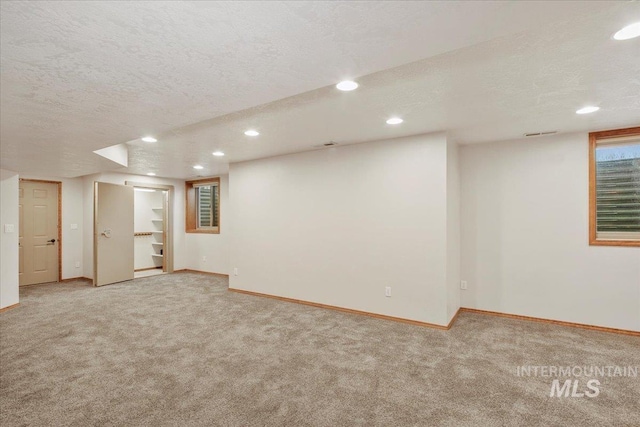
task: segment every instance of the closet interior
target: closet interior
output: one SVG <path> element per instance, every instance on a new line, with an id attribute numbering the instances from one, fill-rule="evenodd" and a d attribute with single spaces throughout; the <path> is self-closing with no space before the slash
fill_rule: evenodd
<path id="1" fill-rule="evenodd" d="M 149 272 L 145 275 L 155 272 L 160 273 L 167 270 L 164 255 L 164 248 L 166 241 L 166 215 L 165 208 L 166 190 L 159 190 L 135 187 L 134 196 L 134 272 Z"/>

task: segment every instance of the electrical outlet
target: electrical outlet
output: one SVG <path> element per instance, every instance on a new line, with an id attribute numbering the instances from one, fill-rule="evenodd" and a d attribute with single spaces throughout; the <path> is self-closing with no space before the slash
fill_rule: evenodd
<path id="1" fill-rule="evenodd" d="M 4 224 L 4 232 L 7 233 L 13 233 L 15 230 L 14 224 Z"/>
<path id="2" fill-rule="evenodd" d="M 237 267 L 235 267 L 234 270 L 234 275 L 237 276 L 238 276 L 239 272 Z"/>
<path id="3" fill-rule="evenodd" d="M 387 297 L 391 297 L 391 287 L 385 287 L 385 296 Z"/>
<path id="4" fill-rule="evenodd" d="M 76 261 L 75 264 L 75 268 L 80 268 L 80 261 Z"/>
<path id="5" fill-rule="evenodd" d="M 467 281 L 462 280 L 460 283 L 460 289 L 465 290 L 469 289 L 468 288 Z"/>
<path id="6" fill-rule="evenodd" d="M 73 230 L 77 230 L 78 228 L 78 224 L 77 224 L 73 223 L 75 224 L 70 224 L 70 229 Z"/>
<path id="7" fill-rule="evenodd" d="M 203 256 L 202 258 L 202 262 L 206 262 L 206 256 Z"/>

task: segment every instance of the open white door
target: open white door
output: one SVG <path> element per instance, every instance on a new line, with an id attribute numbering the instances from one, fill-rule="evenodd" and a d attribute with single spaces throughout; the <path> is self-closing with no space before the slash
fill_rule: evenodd
<path id="1" fill-rule="evenodd" d="M 93 282 L 95 286 L 99 286 L 134 279 L 134 192 L 133 187 L 99 182 L 94 182 L 94 277 Z"/>

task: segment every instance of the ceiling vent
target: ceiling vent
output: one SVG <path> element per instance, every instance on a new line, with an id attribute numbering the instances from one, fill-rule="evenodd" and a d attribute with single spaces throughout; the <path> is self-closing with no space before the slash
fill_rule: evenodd
<path id="1" fill-rule="evenodd" d="M 545 136 L 556 134 L 559 131 L 546 131 L 544 132 L 525 133 L 524 135 L 526 137 Z"/>

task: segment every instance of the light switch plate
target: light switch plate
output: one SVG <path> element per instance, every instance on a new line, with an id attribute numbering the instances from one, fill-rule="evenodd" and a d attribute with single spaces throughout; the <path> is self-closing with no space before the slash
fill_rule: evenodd
<path id="1" fill-rule="evenodd" d="M 13 233 L 15 232 L 15 228 L 14 224 L 4 224 L 4 232 L 7 233 Z"/>

